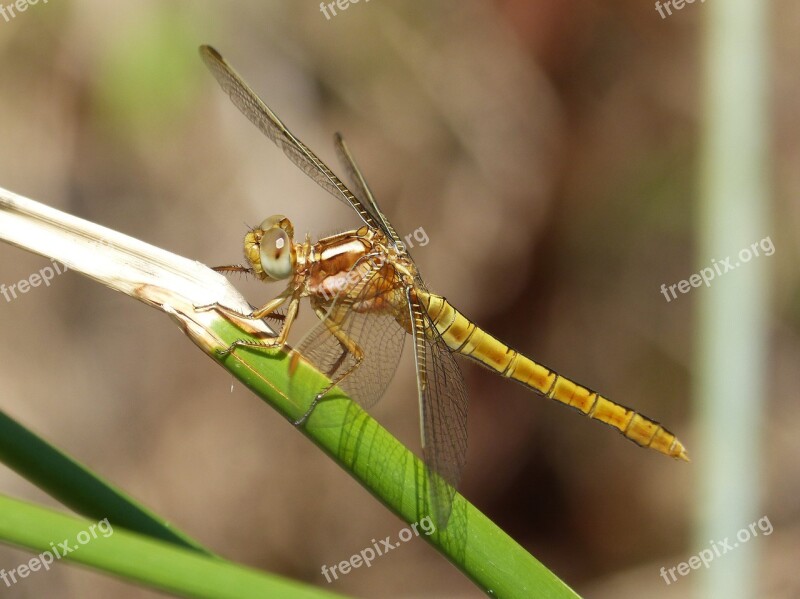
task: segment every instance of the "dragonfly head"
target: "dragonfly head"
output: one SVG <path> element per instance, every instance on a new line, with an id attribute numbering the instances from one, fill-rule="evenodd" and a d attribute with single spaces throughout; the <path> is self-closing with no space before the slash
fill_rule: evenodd
<path id="1" fill-rule="evenodd" d="M 251 265 L 255 274 L 259 279 L 269 282 L 287 279 L 294 274 L 297 257 L 297 253 L 293 238 L 294 230 L 290 220 L 282 215 L 275 215 L 266 219 L 257 227 L 246 234 L 244 242 L 246 258 Z"/>

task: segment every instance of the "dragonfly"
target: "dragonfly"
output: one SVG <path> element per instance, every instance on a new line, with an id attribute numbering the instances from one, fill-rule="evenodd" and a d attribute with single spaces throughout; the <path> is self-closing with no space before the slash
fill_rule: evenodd
<path id="1" fill-rule="evenodd" d="M 295 242 L 292 222 L 283 215 L 270 216 L 244 236 L 245 264 L 215 267 L 218 272 L 236 272 L 251 275 L 264 282 L 286 281 L 285 291 L 247 315 L 218 304 L 203 307 L 249 319 L 277 318 L 283 322 L 277 335 L 264 341 L 240 340 L 221 352 L 226 355 L 239 347 L 284 350 L 301 301 L 307 298 L 319 321 L 293 349 L 327 376 L 330 382 L 311 399 L 307 412 L 295 424 L 300 426 L 333 388 L 338 386 L 365 409 L 372 407 L 383 395 L 397 368 L 406 336 L 411 335 L 415 361 L 422 452 L 434 514 L 440 525 L 446 525 L 453 499 L 466 464 L 468 399 L 463 377 L 454 356 L 461 355 L 544 396 L 570 406 L 585 415 L 610 426 L 635 443 L 671 457 L 688 461 L 686 450 L 676 436 L 659 423 L 561 375 L 504 344 L 459 312 L 446 298 L 429 291 L 407 249 L 379 205 L 340 133 L 334 135 L 334 145 L 349 182 L 348 186 L 287 127 L 216 50 L 206 44 L 199 49 L 203 61 L 239 110 L 286 154 L 293 163 L 330 194 L 354 210 L 362 225 L 357 229 L 312 241 Z"/>

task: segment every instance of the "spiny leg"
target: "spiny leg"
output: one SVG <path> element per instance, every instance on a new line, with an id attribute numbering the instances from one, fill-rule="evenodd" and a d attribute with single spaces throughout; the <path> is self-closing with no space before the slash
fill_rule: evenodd
<path id="1" fill-rule="evenodd" d="M 244 313 L 224 305 L 217 302 L 210 304 L 198 306 L 194 306 L 195 311 L 200 312 L 216 310 L 222 313 L 249 320 L 259 320 L 270 315 L 282 305 L 288 298 L 293 296 L 295 292 L 292 287 L 289 287 L 280 294 L 269 301 L 262 307 L 249 313 Z"/>
<path id="2" fill-rule="evenodd" d="M 275 313 L 271 313 L 273 314 L 268 314 L 263 317 L 266 319 L 270 319 L 275 320 L 281 322 L 285 322 L 286 316 L 285 314 Z"/>
<path id="3" fill-rule="evenodd" d="M 315 396 L 304 415 L 298 420 L 294 422 L 294 426 L 300 426 L 306 421 L 315 407 L 330 390 L 342 382 L 346 377 L 354 372 L 361 364 L 364 358 L 363 352 L 356 342 L 351 338 L 347 334 L 337 323 L 330 319 L 324 310 L 317 308 L 315 312 L 325 325 L 333 336 L 338 340 L 342 347 L 343 352 L 326 374 L 329 378 L 341 365 L 348 354 L 354 356 L 354 363 L 342 373 L 331 379 L 331 383 L 327 386 Z"/>
<path id="4" fill-rule="evenodd" d="M 278 335 L 274 338 L 261 342 L 242 339 L 236 340 L 227 348 L 218 352 L 220 356 L 225 356 L 231 353 L 237 347 L 248 347 L 256 349 L 271 349 L 280 348 L 284 346 L 287 340 L 290 329 L 298 313 L 300 298 L 296 296 L 291 299 L 287 310 L 287 314 L 283 315 L 284 323 Z M 264 308 L 252 313 L 255 314 L 262 312 Z M 264 314 L 261 318 L 270 314 Z"/>
<path id="5" fill-rule="evenodd" d="M 226 272 L 234 272 L 247 274 L 254 275 L 254 272 L 252 268 L 247 267 L 240 265 L 226 265 L 222 266 L 212 267 L 212 270 L 223 273 Z"/>
<path id="6" fill-rule="evenodd" d="M 326 373 L 326 376 L 329 378 L 339 369 L 349 353 L 347 347 L 340 342 L 342 351 L 339 357 L 334 364 L 330 367 Z"/>

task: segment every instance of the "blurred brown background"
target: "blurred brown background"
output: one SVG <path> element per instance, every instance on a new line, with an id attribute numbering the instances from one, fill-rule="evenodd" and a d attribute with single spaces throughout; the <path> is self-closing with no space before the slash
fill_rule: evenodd
<path id="1" fill-rule="evenodd" d="M 695 573 L 668 587 L 658 573 L 704 548 L 691 537 L 698 485 L 690 387 L 696 302 L 704 287 L 667 304 L 659 289 L 687 277 L 712 259 L 695 253 L 703 5 L 698 2 L 663 20 L 647 1 L 361 1 L 327 20 L 316 2 L 113 2 L 77 1 L 33 5 L 0 27 L 0 186 L 210 265 L 239 262 L 245 228 L 279 212 L 316 237 L 353 227 L 355 216 L 313 184 L 236 110 L 202 66 L 196 47 L 213 43 L 299 137 L 333 165 L 332 132 L 342 131 L 388 216 L 403 235 L 423 226 L 431 242 L 412 251 L 429 286 L 502 340 L 570 377 L 662 422 L 681 436 L 694 460 L 689 466 L 637 448 L 610 430 L 465 362 L 462 367 L 471 393 L 469 457 L 462 493 L 582 595 L 589 597 L 686 597 Z M 225 557 L 360 597 L 479 597 L 473 585 L 422 541 L 411 542 L 328 587 L 319 571 L 405 526 L 280 417 L 212 364 L 161 314 L 71 272 L 8 303 L 0 297 L 2 409 L 74 456 Z M 769 322 L 769 359 L 762 498 L 775 533 L 753 540 L 761 556 L 760 597 L 800 597 L 798 495 L 800 326 L 797 230 L 800 225 L 797 119 L 800 6 L 779 0 L 771 6 L 772 222 L 768 231 L 777 251 L 746 266 L 774 271 Z M 61 563 L 0 593 L 10 597 L 152 597 L 160 595 Z M 411 447 L 418 449 L 412 356 L 407 350 L 389 393 L 372 413 Z M 45 266 L 48 260 L 0 244 L 0 282 L 10 285 Z M 53 506 L 52 501 L 5 467 L 0 467 L 0 492 Z M 241 281 L 239 285 L 255 305 L 281 289 Z M 0 546 L 0 567 L 12 567 L 28 558 L 21 551 Z"/>

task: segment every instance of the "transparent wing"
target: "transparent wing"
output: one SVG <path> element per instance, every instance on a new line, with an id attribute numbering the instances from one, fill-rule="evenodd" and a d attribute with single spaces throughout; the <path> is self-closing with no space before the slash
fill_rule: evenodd
<path id="1" fill-rule="evenodd" d="M 341 133 L 337 132 L 335 136 L 335 146 L 340 162 L 345 168 L 348 180 L 356 196 L 363 205 L 367 206 L 385 235 L 398 250 L 405 251 L 405 246 L 386 217 L 380 209 L 365 179 L 346 144 Z"/>
<path id="2" fill-rule="evenodd" d="M 240 111 L 284 152 L 291 160 L 295 164 L 313 180 L 332 195 L 354 209 L 365 223 L 372 228 L 380 228 L 376 215 L 371 214 L 367 206 L 363 205 L 322 160 L 290 132 L 280 120 L 214 48 L 205 45 L 200 47 L 201 57 L 220 85 Z"/>
<path id="3" fill-rule="evenodd" d="M 353 288 L 338 294 L 329 307 L 318 305 L 314 308 L 321 320 L 300 342 L 294 349 L 332 380 L 348 373 L 338 385 L 364 408 L 368 408 L 375 404 L 383 395 L 397 369 L 402 350 L 406 332 L 399 324 L 391 311 L 363 311 L 369 306 L 374 306 L 375 302 L 385 301 L 384 295 L 396 279 L 394 268 L 388 264 L 382 264 L 376 267 L 366 261 L 356 265 L 360 278 Z M 290 382 L 290 394 L 302 393 L 299 383 L 293 378 Z M 355 353 L 352 347 L 347 347 L 348 343 L 354 344 L 359 349 Z M 357 365 L 357 352 L 363 357 Z"/>
<path id="4" fill-rule="evenodd" d="M 466 462 L 468 398 L 462 375 L 452 353 L 436 329 L 423 306 L 412 297 L 410 288 L 407 293 L 412 326 L 418 382 L 421 430 L 424 460 L 428 469 L 428 486 L 437 522 L 443 529 L 446 525 L 452 510 L 453 499 Z M 416 285 L 424 289 L 422 281 L 417 276 Z"/>

